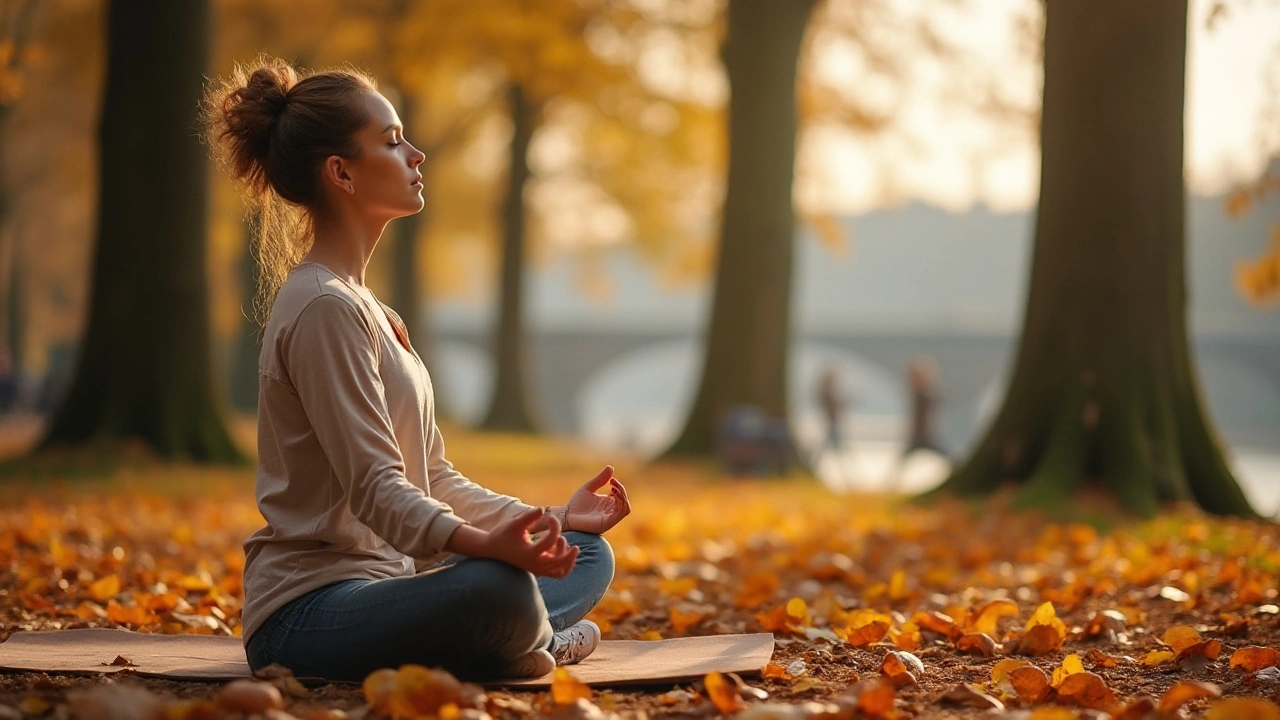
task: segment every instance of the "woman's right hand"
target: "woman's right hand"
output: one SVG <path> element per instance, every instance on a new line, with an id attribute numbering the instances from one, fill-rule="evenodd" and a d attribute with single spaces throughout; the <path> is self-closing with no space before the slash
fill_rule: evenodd
<path id="1" fill-rule="evenodd" d="M 537 577 L 566 577 L 573 568 L 579 553 L 578 547 L 569 545 L 561 534 L 559 521 L 552 516 L 546 516 L 543 507 L 533 507 L 487 531 L 468 525 L 461 526 L 454 531 L 444 549 L 463 555 L 496 559 L 527 571 Z M 529 533 L 536 524 L 542 525 L 536 538 Z"/>

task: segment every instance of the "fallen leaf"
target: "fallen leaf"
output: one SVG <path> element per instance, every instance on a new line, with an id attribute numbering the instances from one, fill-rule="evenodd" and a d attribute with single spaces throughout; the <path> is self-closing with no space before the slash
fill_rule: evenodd
<path id="1" fill-rule="evenodd" d="M 983 709 L 1000 711 L 1004 710 L 1004 704 L 997 699 L 966 684 L 958 684 L 939 697 L 939 702 Z"/>
<path id="2" fill-rule="evenodd" d="M 1255 672 L 1265 667 L 1280 665 L 1280 651 L 1273 648 L 1258 646 L 1246 646 L 1234 652 L 1229 661 L 1230 669 L 1248 672 Z"/>
<path id="3" fill-rule="evenodd" d="M 778 665 L 771 662 L 766 664 L 766 665 L 762 671 L 762 676 L 766 679 L 789 679 L 789 675 L 785 669 Z"/>
<path id="4" fill-rule="evenodd" d="M 1106 685 L 1104 680 L 1100 676 L 1088 671 L 1070 675 L 1064 680 L 1057 693 L 1059 700 L 1091 709 L 1106 711 L 1113 708 L 1117 702 L 1115 695 Z"/>
<path id="5" fill-rule="evenodd" d="M 895 688 L 891 683 L 875 680 L 869 680 L 855 685 L 852 689 L 855 693 L 857 698 L 855 708 L 859 713 L 868 717 L 888 720 L 895 717 L 896 713 L 894 705 L 896 693 Z"/>
<path id="6" fill-rule="evenodd" d="M 991 674 L 992 682 L 998 684 L 1006 679 L 1012 671 L 1022 667 L 1026 667 L 1032 665 L 1028 661 L 1019 659 L 1010 658 L 1002 660 L 995 664 L 992 669 Z"/>
<path id="7" fill-rule="evenodd" d="M 417 664 L 404 664 L 396 671 L 395 686 L 391 701 L 392 712 L 411 716 L 436 714 L 439 709 L 447 704 L 458 704 L 461 699 L 461 685 L 455 677 L 444 670 L 427 668 Z"/>
<path id="8" fill-rule="evenodd" d="M 591 688 L 574 677 L 567 667 L 556 667 L 551 684 L 551 693 L 553 703 L 558 706 L 574 705 L 578 699 L 591 700 L 593 694 Z"/>
<path id="9" fill-rule="evenodd" d="M 1118 663 L 1116 659 L 1109 655 L 1100 651 L 1095 648 L 1091 648 L 1086 652 L 1085 659 L 1089 661 L 1094 667 L 1116 667 Z"/>
<path id="10" fill-rule="evenodd" d="M 745 704 L 733 685 L 721 673 L 713 671 L 704 677 L 704 685 L 708 696 L 716 707 L 722 714 L 731 715 L 745 708 Z"/>
<path id="11" fill-rule="evenodd" d="M 1172 662 L 1175 657 L 1174 652 L 1167 650 L 1152 650 L 1140 661 L 1142 665 L 1152 666 Z"/>
<path id="12" fill-rule="evenodd" d="M 1065 637 L 1065 631 L 1052 625 L 1045 624 L 1032 626 L 1023 636 L 1016 647 L 1016 653 L 1034 656 L 1041 656 L 1057 652 L 1063 644 Z"/>
<path id="13" fill-rule="evenodd" d="M 1189 626 L 1182 625 L 1179 625 L 1168 628 L 1162 637 L 1162 641 L 1171 648 L 1175 653 L 1179 653 L 1185 649 L 1201 642 L 1201 638 L 1198 632 Z"/>
<path id="14" fill-rule="evenodd" d="M 92 583 L 89 588 L 89 593 L 90 597 L 100 603 L 104 603 L 113 598 L 120 593 L 121 587 L 121 580 L 117 575 L 113 574 L 101 578 Z"/>
<path id="15" fill-rule="evenodd" d="M 998 647 L 996 642 L 988 633 L 967 633 L 956 640 L 956 650 L 963 653 L 980 655 L 984 657 L 993 657 Z"/>
<path id="16" fill-rule="evenodd" d="M 1009 681 L 1019 698 L 1030 703 L 1038 702 L 1047 697 L 1051 689 L 1049 677 L 1040 668 L 1030 665 L 1012 669 L 1008 675 Z"/>
<path id="17" fill-rule="evenodd" d="M 166 714 L 164 702 L 160 696 L 145 688 L 135 685 L 112 683 L 68 693 L 66 701 L 77 720 L 163 720 Z M 23 712 L 30 712 L 25 707 Z"/>
<path id="18" fill-rule="evenodd" d="M 956 638 L 963 632 L 949 615 L 935 611 L 919 611 L 913 615 L 911 621 L 924 630 L 940 634 L 950 640 Z"/>
<path id="19" fill-rule="evenodd" d="M 848 629 L 843 631 L 843 639 L 853 647 L 865 647 L 880 641 L 884 638 L 890 627 L 887 622 L 874 621 L 855 628 Z M 837 634 L 841 634 L 842 630 L 837 629 Z"/>
<path id="20" fill-rule="evenodd" d="M 1209 697 L 1221 697 L 1221 689 L 1211 683 L 1191 681 L 1184 681 L 1178 683 L 1165 692 L 1159 703 L 1159 711 L 1167 713 L 1174 713 L 1185 704 L 1191 701 Z"/>
<path id="21" fill-rule="evenodd" d="M 892 651 L 887 653 L 879 671 L 892 682 L 895 687 L 900 687 L 917 684 L 924 671 L 923 663 L 914 655 L 905 651 Z"/>
<path id="22" fill-rule="evenodd" d="M 1270 701 L 1258 698 L 1229 698 L 1214 702 L 1205 713 L 1206 720 L 1280 720 L 1280 707 Z"/>
<path id="23" fill-rule="evenodd" d="M 215 701 L 219 709 L 249 714 L 266 712 L 270 710 L 281 710 L 284 706 L 284 700 L 279 690 L 269 683 L 247 679 L 237 679 L 222 687 L 216 695 Z"/>
<path id="24" fill-rule="evenodd" d="M 1079 656 L 1075 654 L 1070 654 L 1065 657 L 1061 666 L 1054 670 L 1051 679 L 1051 684 L 1054 688 L 1058 688 L 1068 676 L 1085 671 L 1083 664 Z"/>
<path id="25" fill-rule="evenodd" d="M 999 620 L 1003 617 L 1018 617 L 1021 613 L 1016 603 L 1008 599 L 997 599 L 986 604 L 978 611 L 976 619 L 973 625 L 973 631 L 992 635 L 996 632 Z"/>

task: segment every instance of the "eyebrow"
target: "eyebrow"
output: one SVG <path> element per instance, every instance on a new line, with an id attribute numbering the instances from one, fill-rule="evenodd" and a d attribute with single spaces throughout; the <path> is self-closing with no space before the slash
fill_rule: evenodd
<path id="1" fill-rule="evenodd" d="M 381 132 L 385 133 L 390 130 L 395 129 L 402 129 L 402 126 L 394 123 L 389 125 Z"/>

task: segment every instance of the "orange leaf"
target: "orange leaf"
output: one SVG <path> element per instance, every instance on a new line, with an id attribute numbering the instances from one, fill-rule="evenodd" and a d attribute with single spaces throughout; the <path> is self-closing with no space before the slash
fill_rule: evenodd
<path id="1" fill-rule="evenodd" d="M 1208 697 L 1221 697 L 1221 691 L 1217 686 L 1210 683 L 1191 681 L 1183 681 L 1171 687 L 1162 697 L 1159 704 L 1159 711 L 1166 713 L 1174 713 L 1186 703 L 1191 701 Z"/>
<path id="2" fill-rule="evenodd" d="M 857 696 L 856 709 L 863 715 L 874 718 L 892 718 L 896 715 L 894 704 L 896 692 L 894 686 L 887 682 L 873 680 L 868 682 Z"/>
<path id="3" fill-rule="evenodd" d="M 552 698 L 555 705 L 560 706 L 573 705 L 578 699 L 590 700 L 592 696 L 592 691 L 589 686 L 575 678 L 568 669 L 562 666 L 556 668 L 551 685 Z"/>
<path id="4" fill-rule="evenodd" d="M 1065 638 L 1065 633 L 1057 627 L 1045 624 L 1032 626 L 1025 634 L 1018 644 L 1017 653 L 1035 656 L 1047 655 L 1056 652 L 1061 646 Z"/>
<path id="5" fill-rule="evenodd" d="M 1183 625 L 1179 625 L 1168 628 L 1162 638 L 1163 642 L 1170 647 L 1177 653 L 1201 641 L 1199 633 L 1191 627 Z"/>
<path id="6" fill-rule="evenodd" d="M 1280 720 L 1280 707 L 1270 701 L 1258 698 L 1230 698 L 1214 702 L 1205 713 L 1206 720 Z"/>
<path id="7" fill-rule="evenodd" d="M 693 610 L 685 611 L 673 605 L 669 611 L 669 616 L 670 622 L 677 634 L 682 634 L 705 618 L 706 614 L 698 610 Z"/>
<path id="8" fill-rule="evenodd" d="M 1008 676 L 1011 683 L 1019 698 L 1032 703 L 1039 702 L 1047 696 L 1050 690 L 1050 684 L 1049 679 L 1043 671 L 1037 667 L 1030 665 L 1013 669 Z"/>
<path id="9" fill-rule="evenodd" d="M 1236 651 L 1230 659 L 1230 668 L 1250 672 L 1255 672 L 1267 667 L 1280 665 L 1280 651 L 1273 648 L 1257 646 L 1246 646 Z"/>
<path id="10" fill-rule="evenodd" d="M 918 684 L 918 674 L 922 674 L 923 665 L 917 657 L 908 652 L 902 651 L 891 651 L 885 657 L 880 672 L 884 675 L 897 687 Z"/>
<path id="11" fill-rule="evenodd" d="M 1152 650 L 1141 660 L 1141 664 L 1150 666 L 1157 665 L 1173 661 L 1175 656 L 1173 652 L 1166 650 Z"/>
<path id="12" fill-rule="evenodd" d="M 836 628 L 836 634 L 842 636 L 852 647 L 863 647 L 878 642 L 884 638 L 889 628 L 888 622 L 876 621 L 854 628 L 845 630 Z"/>
<path id="13" fill-rule="evenodd" d="M 1114 707 L 1117 701 L 1115 695 L 1106 685 L 1101 677 L 1091 672 L 1082 672 L 1068 676 L 1058 689 L 1058 698 L 1063 701 L 1091 709 L 1106 711 Z"/>
<path id="14" fill-rule="evenodd" d="M 716 707 L 722 714 L 730 715 L 745 708 L 745 704 L 733 684 L 718 672 L 713 671 L 704 677 L 704 685 L 708 695 Z"/>
<path id="15" fill-rule="evenodd" d="M 790 676 L 782 666 L 769 662 L 764 668 L 761 675 L 766 679 L 788 679 Z"/>
<path id="16" fill-rule="evenodd" d="M 997 644 L 993 638 L 985 633 L 971 633 L 961 636 L 956 642 L 956 647 L 959 652 L 964 653 L 981 655 L 985 657 L 993 657 L 997 649 Z"/>
<path id="17" fill-rule="evenodd" d="M 1009 616 L 1016 617 L 1020 616 L 1020 611 L 1016 603 L 1008 599 L 998 599 L 990 602 L 982 607 L 973 626 L 973 630 L 979 633 L 993 634 L 996 630 L 1000 618 Z"/>
<path id="18" fill-rule="evenodd" d="M 793 631 L 785 606 L 778 606 L 769 611 L 755 614 L 756 619 L 764 631 L 779 633 Z"/>
<path id="19" fill-rule="evenodd" d="M 912 618 L 912 622 L 923 629 L 940 634 L 949 639 L 954 639 L 962 632 L 956 625 L 951 617 L 935 611 L 921 611 L 915 613 Z"/>
<path id="20" fill-rule="evenodd" d="M 1090 648 L 1086 654 L 1086 658 L 1090 663 L 1096 667 L 1116 667 L 1118 663 L 1116 659 L 1094 648 Z"/>
<path id="21" fill-rule="evenodd" d="M 391 701 L 392 714 L 399 714 L 414 717 L 424 715 L 434 715 L 446 704 L 458 704 L 461 700 L 461 684 L 448 672 L 437 669 L 429 669 L 423 666 L 414 664 L 401 665 L 396 673 L 394 691 Z"/>

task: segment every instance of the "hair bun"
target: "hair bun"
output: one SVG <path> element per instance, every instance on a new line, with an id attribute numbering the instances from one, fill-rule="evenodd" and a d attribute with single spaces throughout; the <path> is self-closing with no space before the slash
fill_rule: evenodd
<path id="1" fill-rule="evenodd" d="M 280 59 L 262 57 L 250 66 L 237 65 L 229 77 L 205 96 L 204 115 L 212 145 L 231 170 L 233 176 L 244 181 L 254 190 L 265 190 L 268 185 L 267 166 L 272 143 L 272 137 L 280 118 L 289 104 L 288 92 L 299 80 L 297 73 L 290 64 Z"/>

